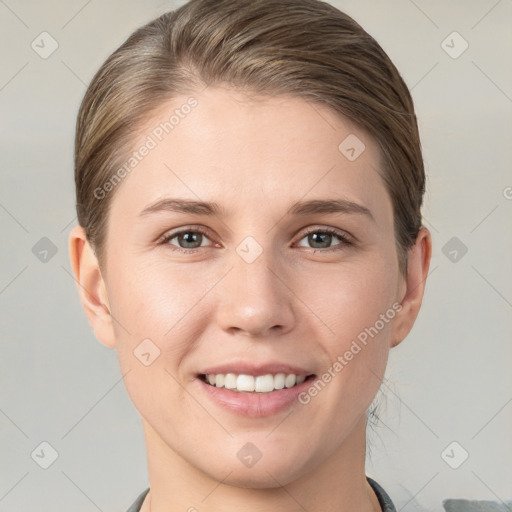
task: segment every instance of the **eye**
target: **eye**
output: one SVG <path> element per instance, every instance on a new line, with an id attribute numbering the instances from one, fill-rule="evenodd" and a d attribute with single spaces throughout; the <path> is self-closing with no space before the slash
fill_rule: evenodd
<path id="1" fill-rule="evenodd" d="M 166 234 L 160 239 L 159 243 L 175 246 L 175 250 L 185 252 L 189 252 L 209 244 L 203 244 L 204 240 L 209 240 L 205 231 L 198 228 L 188 229 Z M 177 244 L 171 241 L 176 239 Z"/>
<path id="2" fill-rule="evenodd" d="M 353 243 L 346 234 L 335 229 L 331 228 L 314 228 L 309 230 L 301 240 L 307 239 L 307 243 L 311 244 L 311 248 L 316 249 L 336 250 L 341 249 L 345 246 L 353 245 Z M 332 241 L 336 238 L 342 242 L 335 245 L 334 249 L 332 246 Z"/>
<path id="3" fill-rule="evenodd" d="M 159 241 L 158 244 L 171 246 L 171 249 L 179 252 L 190 253 L 202 247 L 208 247 L 207 241 L 212 241 L 207 237 L 208 233 L 204 230 L 198 227 L 191 228 L 164 234 Z M 354 244 L 347 234 L 333 228 L 313 228 L 306 232 L 301 241 L 306 239 L 311 249 L 318 250 L 323 252 L 331 250 L 339 250 Z M 339 243 L 332 244 L 337 238 Z M 299 243 L 298 246 L 305 247 Z"/>

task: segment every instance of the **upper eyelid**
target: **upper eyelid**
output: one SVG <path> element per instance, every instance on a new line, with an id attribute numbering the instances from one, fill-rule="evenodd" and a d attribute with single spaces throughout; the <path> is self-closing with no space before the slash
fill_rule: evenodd
<path id="1" fill-rule="evenodd" d="M 353 245 L 358 241 L 355 237 L 346 231 L 338 228 L 328 227 L 320 228 L 314 227 L 310 229 L 308 228 L 306 232 L 303 232 L 302 236 L 298 239 L 299 243 L 303 238 L 312 233 L 319 232 L 325 232 L 332 235 L 336 236 L 342 240 L 342 243 L 338 245 Z"/>
<path id="2" fill-rule="evenodd" d="M 326 231 L 330 233 L 336 234 L 339 236 L 345 236 L 348 238 L 354 238 L 351 234 L 346 231 L 342 229 L 328 226 L 318 227 L 314 226 L 310 228 L 306 228 L 306 230 L 303 234 L 303 236 L 305 236 L 313 232 L 322 232 Z"/>
<path id="3" fill-rule="evenodd" d="M 168 240 L 174 238 L 179 235 L 183 233 L 193 232 L 197 232 L 201 233 L 211 239 L 210 232 L 210 230 L 204 227 L 198 226 L 190 226 L 182 228 L 178 228 L 175 230 L 171 230 L 167 231 L 162 235 L 158 239 L 158 241 Z"/>

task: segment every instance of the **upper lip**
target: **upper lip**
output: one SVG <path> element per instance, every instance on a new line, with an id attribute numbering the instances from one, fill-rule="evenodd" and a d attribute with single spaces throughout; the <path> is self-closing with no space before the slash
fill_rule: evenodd
<path id="1" fill-rule="evenodd" d="M 280 373 L 289 374 L 293 374 L 306 377 L 313 374 L 313 373 L 301 367 L 279 362 L 272 362 L 256 364 L 254 363 L 239 361 L 240 362 L 226 363 L 209 367 L 204 369 L 199 373 L 204 375 L 215 374 L 226 374 L 231 373 L 239 375 L 240 374 L 255 376 L 259 376 L 269 374 L 276 374 Z"/>

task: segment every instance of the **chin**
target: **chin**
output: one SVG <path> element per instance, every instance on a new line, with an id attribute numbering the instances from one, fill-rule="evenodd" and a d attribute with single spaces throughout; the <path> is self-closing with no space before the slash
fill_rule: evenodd
<path id="1" fill-rule="evenodd" d="M 283 486 L 295 481 L 301 477 L 303 473 L 303 467 L 308 464 L 303 455 L 297 459 L 301 462 L 301 467 L 298 467 L 297 463 L 289 459 L 272 460 L 268 458 L 265 461 L 263 456 L 251 467 L 247 467 L 236 458 L 235 461 L 231 460 L 226 461 L 222 466 L 217 468 L 212 472 L 210 466 L 206 472 L 212 479 L 219 481 L 226 485 L 243 488 L 263 489 L 276 488 Z M 277 458 L 274 453 L 273 459 Z M 207 468 L 202 468 L 203 472 Z"/>

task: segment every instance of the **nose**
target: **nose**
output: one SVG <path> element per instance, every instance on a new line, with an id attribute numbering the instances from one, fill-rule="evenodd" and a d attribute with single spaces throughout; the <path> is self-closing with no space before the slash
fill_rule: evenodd
<path id="1" fill-rule="evenodd" d="M 233 256 L 231 270 L 223 281 L 219 290 L 219 306 L 217 312 L 217 320 L 220 327 L 230 334 L 241 334 L 251 337 L 264 339 L 272 336 L 285 334 L 292 329 L 296 320 L 296 313 L 293 306 L 294 296 L 288 272 L 276 260 L 269 251 L 264 251 L 258 258 L 250 263 L 246 261 L 236 253 Z"/>

